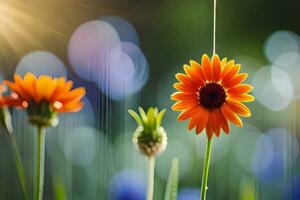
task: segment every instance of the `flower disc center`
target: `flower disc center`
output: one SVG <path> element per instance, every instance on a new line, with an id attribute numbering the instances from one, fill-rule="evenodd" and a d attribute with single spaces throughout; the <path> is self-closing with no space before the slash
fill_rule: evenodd
<path id="1" fill-rule="evenodd" d="M 199 104 L 203 106 L 208 109 L 220 108 L 225 101 L 226 101 L 226 94 L 224 88 L 220 85 L 216 83 L 212 82 L 213 83 L 208 83 L 199 90 Z"/>

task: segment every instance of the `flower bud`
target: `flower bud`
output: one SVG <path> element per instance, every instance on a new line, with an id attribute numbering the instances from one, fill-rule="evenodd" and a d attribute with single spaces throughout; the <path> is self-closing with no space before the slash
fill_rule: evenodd
<path id="1" fill-rule="evenodd" d="M 137 145 L 142 154 L 149 156 L 155 156 L 164 151 L 167 145 L 167 134 L 164 129 L 161 125 L 161 122 L 166 110 L 165 109 L 158 112 L 158 109 L 150 107 L 146 113 L 140 106 L 139 108 L 139 114 L 138 114 L 132 110 L 128 111 L 135 120 L 137 122 L 138 126 L 136 130 L 133 135 L 133 143 Z"/>

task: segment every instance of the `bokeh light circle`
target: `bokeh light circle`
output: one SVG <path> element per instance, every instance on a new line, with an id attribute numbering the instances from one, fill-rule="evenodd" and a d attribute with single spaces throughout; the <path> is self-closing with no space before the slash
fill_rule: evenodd
<path id="1" fill-rule="evenodd" d="M 99 134 L 95 129 L 87 127 L 77 127 L 70 133 L 72 134 L 65 134 L 64 151 L 66 158 L 70 161 L 75 165 L 84 167 L 89 165 L 94 161 L 96 153 L 96 135 Z"/>
<path id="2" fill-rule="evenodd" d="M 192 164 L 192 159 L 190 149 L 185 145 L 187 144 L 183 143 L 179 140 L 173 139 L 169 139 L 168 137 L 168 144 L 166 150 L 161 154 L 157 157 L 156 171 L 159 176 L 164 180 L 168 180 L 170 166 L 169 168 L 174 157 L 177 157 L 179 161 L 180 165 L 179 170 L 180 177 L 178 178 L 182 179 L 188 175 L 191 170 Z"/>
<path id="3" fill-rule="evenodd" d="M 44 75 L 49 75 L 54 77 L 58 77 L 62 76 L 67 77 L 67 72 L 63 62 L 55 55 L 49 52 L 43 51 L 35 51 L 28 54 L 21 58 L 16 68 L 15 73 L 21 75 L 19 76 L 24 76 L 27 72 L 31 72 L 37 76 Z"/>
<path id="4" fill-rule="evenodd" d="M 280 69 L 273 69 L 273 80 L 272 82 L 271 72 L 272 66 L 266 66 L 259 69 L 255 74 L 252 79 L 252 84 L 254 88 L 253 91 L 254 95 L 260 103 L 270 110 L 277 111 L 285 109 L 289 104 L 292 99 L 291 96 L 286 96 L 281 94 L 292 94 L 293 90 L 291 84 L 290 79 L 288 79 L 288 75 L 283 71 L 277 71 Z M 281 91 L 285 89 L 287 91 Z M 276 82 L 275 84 L 274 86 L 274 82 Z M 282 74 L 282 76 L 279 75 Z"/>
<path id="5" fill-rule="evenodd" d="M 77 28 L 72 35 L 68 47 L 68 55 L 69 61 L 71 66 L 79 76 L 86 80 L 92 81 L 96 81 L 105 77 L 105 72 L 109 70 L 110 64 L 110 54 L 111 50 L 116 44 L 120 43 L 120 39 L 118 34 L 114 27 L 107 23 L 103 21 L 97 20 L 92 20 L 84 23 Z"/>
<path id="6" fill-rule="evenodd" d="M 299 77 L 300 71 L 300 54 L 298 51 L 297 53 L 293 52 L 288 52 L 290 53 L 286 53 L 279 57 L 278 59 L 280 59 L 280 64 L 276 64 L 273 68 L 278 68 L 276 69 L 284 70 L 288 75 L 291 81 L 292 87 L 293 85 L 293 98 L 300 99 L 300 81 Z M 292 61 L 291 63 L 291 56 L 296 56 L 298 57 L 296 61 Z"/>
<path id="7" fill-rule="evenodd" d="M 234 149 L 235 157 L 239 165 L 246 171 L 250 173 L 252 172 L 252 159 L 251 159 L 254 152 L 254 148 L 253 148 L 256 144 L 258 140 L 261 135 L 261 131 L 257 128 L 251 125 L 247 124 L 246 126 L 245 124 L 243 129 L 239 129 L 239 131 L 235 137 L 234 140 L 234 146 L 233 144 Z"/>
<path id="8" fill-rule="evenodd" d="M 121 41 L 128 42 L 132 43 L 138 46 L 139 44 L 139 37 L 136 30 L 132 24 L 127 20 L 121 17 L 117 16 L 103 16 L 105 17 L 101 17 L 101 20 L 106 22 L 113 26 L 119 34 Z"/>
<path id="9" fill-rule="evenodd" d="M 281 178 L 288 169 L 293 166 L 299 154 L 299 143 L 295 135 L 286 129 L 280 128 L 273 128 L 268 131 L 265 135 L 261 136 L 255 147 L 255 152 L 252 158 L 252 168 L 254 175 L 262 181 L 265 182 L 273 181 L 274 179 Z"/>
<path id="10" fill-rule="evenodd" d="M 102 90 L 101 91 L 111 98 L 117 100 L 121 100 L 126 97 L 132 94 L 137 92 L 144 86 L 148 79 L 149 73 L 148 65 L 147 60 L 142 51 L 136 46 L 128 42 L 121 42 L 114 47 L 111 51 L 110 58 L 110 62 L 109 69 L 102 73 L 105 74 L 103 78 L 97 80 L 98 87 Z"/>
<path id="11" fill-rule="evenodd" d="M 118 136 L 113 144 L 114 154 L 114 165 L 117 170 L 121 170 L 125 168 L 135 169 L 140 170 L 144 170 L 146 165 L 146 160 L 136 147 L 132 142 L 131 137 L 132 139 L 132 133 L 127 133 L 126 131 L 125 135 L 122 135 Z"/>
<path id="12" fill-rule="evenodd" d="M 283 54 L 289 52 L 299 52 L 299 36 L 292 32 L 283 30 L 281 30 L 271 34 L 266 41 L 264 45 L 265 54 L 270 61 L 276 64 L 275 60 Z M 293 57 L 290 57 L 291 61 L 298 58 L 297 57 L 297 56 Z"/>
<path id="13" fill-rule="evenodd" d="M 212 140 L 212 152 L 211 163 L 214 163 L 219 161 L 227 154 L 229 147 L 230 139 L 227 134 L 226 136 L 224 133 L 221 133 L 218 139 L 216 139 Z M 202 132 L 196 139 L 197 144 L 195 146 L 195 152 L 197 156 L 203 160 L 205 155 L 202 153 L 198 153 L 201 152 L 205 152 L 207 140 L 207 136 L 205 132 Z"/>

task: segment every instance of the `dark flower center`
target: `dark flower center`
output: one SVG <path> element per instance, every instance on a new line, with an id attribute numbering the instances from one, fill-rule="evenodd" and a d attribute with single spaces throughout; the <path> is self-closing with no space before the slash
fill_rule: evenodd
<path id="1" fill-rule="evenodd" d="M 213 83 L 207 83 L 204 87 L 200 88 L 199 93 L 199 104 L 203 106 L 208 109 L 220 108 L 222 105 L 226 100 L 226 95 L 225 91 L 222 86 L 216 83 L 212 82 Z"/>

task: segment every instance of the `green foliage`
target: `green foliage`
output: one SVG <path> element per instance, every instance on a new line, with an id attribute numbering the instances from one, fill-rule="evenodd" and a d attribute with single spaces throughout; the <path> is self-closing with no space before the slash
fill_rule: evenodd
<path id="1" fill-rule="evenodd" d="M 173 158 L 171 166 L 168 180 L 165 193 L 165 200 L 176 200 L 177 198 L 178 183 L 179 177 L 179 162 L 177 158 Z"/>
<path id="2" fill-rule="evenodd" d="M 161 122 L 166 111 L 166 109 L 164 109 L 159 112 L 157 108 L 151 107 L 145 112 L 143 108 L 139 106 L 138 111 L 139 109 L 139 114 L 134 111 L 130 109 L 128 111 L 129 113 L 139 126 L 142 126 L 146 133 L 147 132 L 151 132 L 151 131 L 155 130 L 161 126 Z"/>
<path id="3" fill-rule="evenodd" d="M 62 181 L 60 177 L 54 177 L 53 185 L 54 187 L 54 192 L 55 200 L 67 200 L 67 195 Z"/>
<path id="4" fill-rule="evenodd" d="M 11 115 L 9 111 L 6 107 L 2 107 L 1 109 L 0 107 L 0 123 L 7 132 L 8 133 L 12 133 L 12 126 L 11 119 Z"/>

